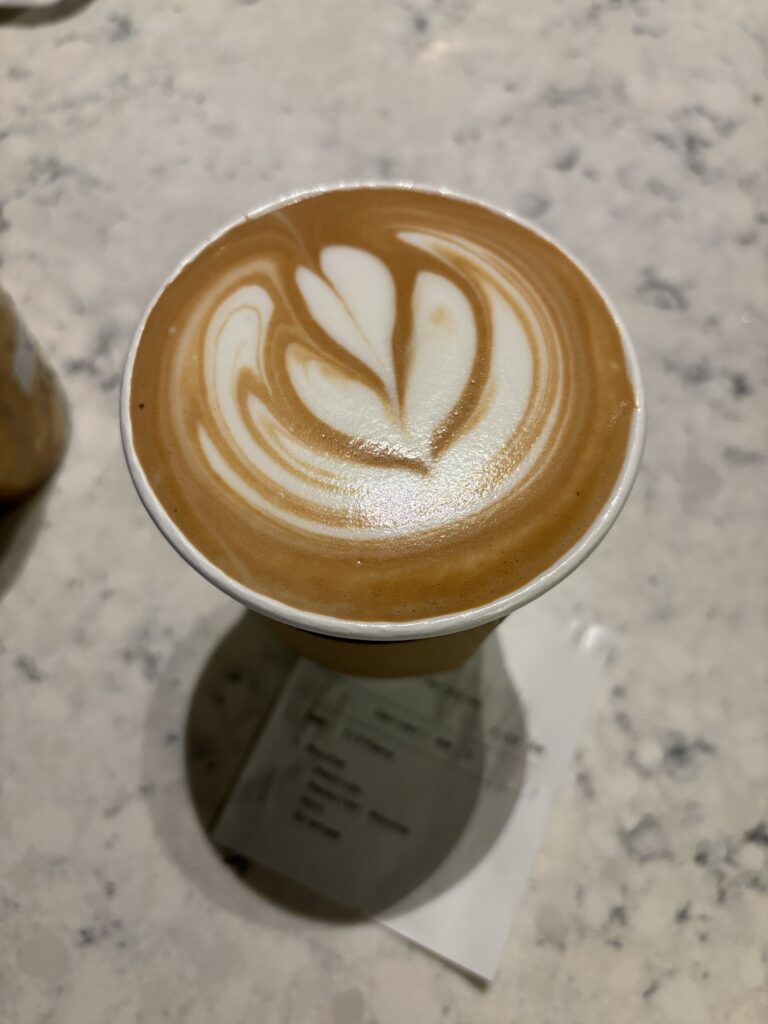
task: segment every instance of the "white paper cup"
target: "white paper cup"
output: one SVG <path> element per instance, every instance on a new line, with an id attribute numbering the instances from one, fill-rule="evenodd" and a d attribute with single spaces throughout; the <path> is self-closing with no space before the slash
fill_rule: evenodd
<path id="1" fill-rule="evenodd" d="M 408 621 L 372 621 L 341 618 L 299 609 L 244 586 L 207 559 L 181 531 L 156 498 L 137 456 L 134 445 L 130 408 L 133 365 L 148 314 L 168 285 L 207 246 L 242 221 L 242 217 L 224 226 L 181 262 L 153 298 L 129 348 L 122 381 L 120 416 L 123 445 L 128 466 L 141 500 L 160 531 L 184 559 L 205 578 L 246 607 L 270 620 L 280 635 L 303 654 L 333 668 L 361 675 L 406 675 L 445 670 L 458 666 L 473 652 L 488 633 L 511 612 L 545 593 L 577 568 L 606 536 L 626 501 L 638 471 L 644 441 L 646 416 L 642 382 L 637 357 L 624 325 L 602 287 L 579 260 L 538 227 L 512 213 L 470 196 L 413 183 L 366 182 L 343 184 L 294 193 L 249 213 L 250 218 L 262 215 L 304 197 L 345 188 L 402 188 L 444 195 L 478 205 L 518 223 L 558 248 L 587 278 L 604 301 L 619 329 L 628 373 L 634 391 L 636 407 L 630 429 L 624 462 L 612 493 L 587 531 L 562 557 L 522 587 L 488 603 L 454 613 Z"/>

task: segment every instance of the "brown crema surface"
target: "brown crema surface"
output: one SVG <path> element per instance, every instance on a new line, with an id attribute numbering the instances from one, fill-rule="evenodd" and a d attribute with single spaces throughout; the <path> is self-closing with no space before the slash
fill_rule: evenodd
<path id="1" fill-rule="evenodd" d="M 611 495 L 624 462 L 635 401 L 617 325 L 596 289 L 559 249 L 515 221 L 464 200 L 405 188 L 342 189 L 300 199 L 229 229 L 186 264 L 164 290 L 147 317 L 131 374 L 130 417 L 136 454 L 155 496 L 183 534 L 208 560 L 245 586 L 301 610 L 363 621 L 408 621 L 477 607 L 516 590 L 549 568 L 585 534 Z M 475 323 L 474 353 L 465 378 L 424 444 L 409 449 L 354 436 L 322 420 L 297 393 L 295 370 L 306 359 L 322 367 L 323 387 L 335 379 L 368 387 L 395 424 L 405 423 L 409 374 L 418 362 L 414 291 L 424 274 L 440 276 L 463 295 Z M 429 504 L 419 505 L 416 526 L 383 509 L 369 535 L 370 515 L 355 498 L 355 466 L 403 474 L 414 494 L 449 453 L 467 437 L 499 397 L 494 358 L 495 328 L 490 293 L 495 289 L 530 337 L 530 390 L 519 418 L 499 447 L 478 460 L 476 477 L 456 500 L 456 516 L 431 520 Z M 391 378 L 332 336 L 312 316 L 296 281 L 299 267 L 324 278 L 323 251 L 339 246 L 361 249 L 385 264 L 394 280 L 395 311 L 388 356 Z M 298 484 L 293 491 L 245 456 L 216 403 L 207 352 L 216 313 L 235 294 L 255 285 L 269 295 L 273 307 L 268 321 L 248 306 L 246 322 L 263 331 L 257 359 L 238 368 L 231 385 L 237 414 L 251 441 Z M 200 444 L 201 430 L 254 500 L 215 473 Z M 429 251 L 404 242 L 403 231 L 433 238 Z M 436 305 L 429 323 L 438 332 L 449 312 Z M 484 494 L 492 497 L 478 509 L 471 503 Z M 270 412 L 262 419 L 252 411 L 259 406 Z M 489 270 L 478 271 L 477 253 Z"/>

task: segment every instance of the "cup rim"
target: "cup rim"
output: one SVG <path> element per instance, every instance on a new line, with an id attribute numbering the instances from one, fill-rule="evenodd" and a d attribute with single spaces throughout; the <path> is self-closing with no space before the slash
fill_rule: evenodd
<path id="1" fill-rule="evenodd" d="M 643 384 L 637 356 L 626 327 L 601 284 L 574 254 L 537 225 L 507 209 L 460 191 L 408 181 L 347 181 L 294 191 L 236 218 L 216 230 L 180 261 L 151 299 L 134 334 L 123 369 L 120 399 L 120 426 L 124 455 L 135 487 L 144 506 L 163 536 L 186 562 L 213 585 L 243 605 L 281 623 L 318 634 L 361 641 L 406 641 L 455 633 L 497 620 L 540 596 L 567 577 L 592 553 L 609 531 L 627 500 L 639 468 L 645 439 L 646 411 Z M 605 304 L 619 332 L 628 373 L 636 401 L 623 465 L 608 499 L 585 533 L 552 565 L 518 589 L 479 606 L 437 616 L 403 621 L 346 619 L 293 607 L 241 584 L 204 556 L 171 519 L 152 489 L 134 448 L 130 406 L 132 375 L 136 354 L 149 316 L 167 287 L 203 250 L 239 224 L 314 195 L 358 189 L 402 189 L 460 200 L 486 209 L 519 224 L 552 245 L 582 272 Z"/>

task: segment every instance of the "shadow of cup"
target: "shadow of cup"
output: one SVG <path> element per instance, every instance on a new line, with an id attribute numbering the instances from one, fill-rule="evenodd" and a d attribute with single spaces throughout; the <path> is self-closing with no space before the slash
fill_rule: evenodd
<path id="1" fill-rule="evenodd" d="M 30 497 L 17 503 L 0 504 L 0 600 L 19 574 L 31 552 L 37 534 L 44 520 L 48 488 L 42 488 Z"/>
<path id="2" fill-rule="evenodd" d="M 391 836 L 364 824 L 339 847 L 327 847 L 290 830 L 289 823 L 295 773 L 308 768 L 292 758 L 312 744 L 312 728 L 320 709 L 325 718 L 343 714 L 345 690 L 364 683 L 375 688 L 375 698 L 387 703 L 387 681 L 363 681 L 320 673 L 311 696 L 290 691 L 280 711 L 289 728 L 267 752 L 267 774 L 279 777 L 264 802 L 262 779 L 250 777 L 238 796 L 246 802 L 236 810 L 253 827 L 254 815 L 271 837 L 283 829 L 284 836 L 266 866 L 233 849 L 218 849 L 221 859 L 246 887 L 270 902 L 306 917 L 340 921 L 382 914 L 396 904 L 399 911 L 415 906 L 452 886 L 481 860 L 502 830 L 519 796 L 525 765 L 525 724 L 521 706 L 503 663 L 497 641 L 492 637 L 465 666 L 453 672 L 407 681 L 407 687 L 430 687 L 434 718 L 448 714 L 447 698 L 434 700 L 435 686 L 460 691 L 473 713 L 463 717 L 460 734 L 454 734 L 458 751 L 471 752 L 471 768 L 460 770 L 451 758 L 439 759 L 395 743 L 402 767 L 391 772 L 385 768 L 377 783 L 377 799 L 389 805 L 408 804 L 409 835 Z M 217 821 L 254 746 L 265 740 L 261 733 L 295 663 L 295 656 L 257 616 L 245 613 L 205 656 L 189 701 L 183 745 L 186 786 L 199 824 L 211 844 Z M 514 752 L 501 756 L 485 742 L 489 722 L 483 722 L 489 690 L 503 696 L 505 733 L 516 737 Z M 179 861 L 190 865 L 189 852 L 177 838 L 178 807 L 169 814 L 167 790 L 162 801 L 149 798 L 155 823 Z M 154 743 L 177 733 L 179 722 L 153 722 Z M 497 799 L 482 800 L 484 785 L 497 787 Z M 180 714 L 178 700 L 164 706 Z M 362 805 L 361 816 L 372 809 Z"/>
<path id="3" fill-rule="evenodd" d="M 95 0 L 53 0 L 47 3 L 0 3 L 0 25 L 5 24 L 17 27 L 30 27 L 41 26 L 55 23 L 77 14 L 82 10 L 92 4 Z"/>

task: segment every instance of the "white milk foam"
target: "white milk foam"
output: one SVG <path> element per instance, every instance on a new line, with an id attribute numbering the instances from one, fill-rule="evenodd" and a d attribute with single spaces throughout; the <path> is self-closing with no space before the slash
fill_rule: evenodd
<path id="1" fill-rule="evenodd" d="M 394 278 L 385 264 L 367 251 L 346 246 L 327 246 L 320 255 L 321 275 L 301 266 L 294 278 L 311 317 L 332 339 L 367 366 L 381 380 L 381 393 L 296 340 L 284 352 L 287 371 L 296 395 L 320 424 L 357 440 L 364 451 L 415 459 L 414 466 L 370 462 L 351 455 L 333 455 L 310 435 L 303 438 L 281 424 L 262 400 L 251 394 L 245 412 L 236 400 L 235 384 L 242 369 L 264 370 L 263 351 L 276 303 L 266 288 L 252 285 L 237 288 L 218 306 L 207 328 L 204 345 L 204 376 L 208 405 L 237 459 L 223 452 L 201 424 L 197 433 L 210 470 L 258 511 L 319 535 L 363 539 L 412 534 L 457 523 L 526 485 L 535 474 L 563 402 L 561 369 L 542 339 L 552 328 L 507 277 L 502 277 L 483 250 L 455 237 L 403 231 L 398 238 L 412 246 L 477 271 L 476 285 L 484 290 L 492 316 L 490 373 L 478 409 L 458 435 L 433 458 L 434 432 L 452 415 L 473 371 L 478 331 L 469 300 L 449 278 L 426 270 L 418 275 L 412 298 L 413 326 L 403 398 L 398 399 L 392 349 L 396 302 Z M 500 474 L 493 468 L 521 419 L 532 394 L 534 350 L 543 376 L 561 383 L 540 435 L 527 439 L 525 453 L 512 470 Z M 252 467 L 273 486 L 256 488 L 238 468 L 238 460 Z M 291 511 L 290 498 L 312 503 L 318 514 L 309 516 Z M 524 310 L 528 328 L 514 306 Z"/>

